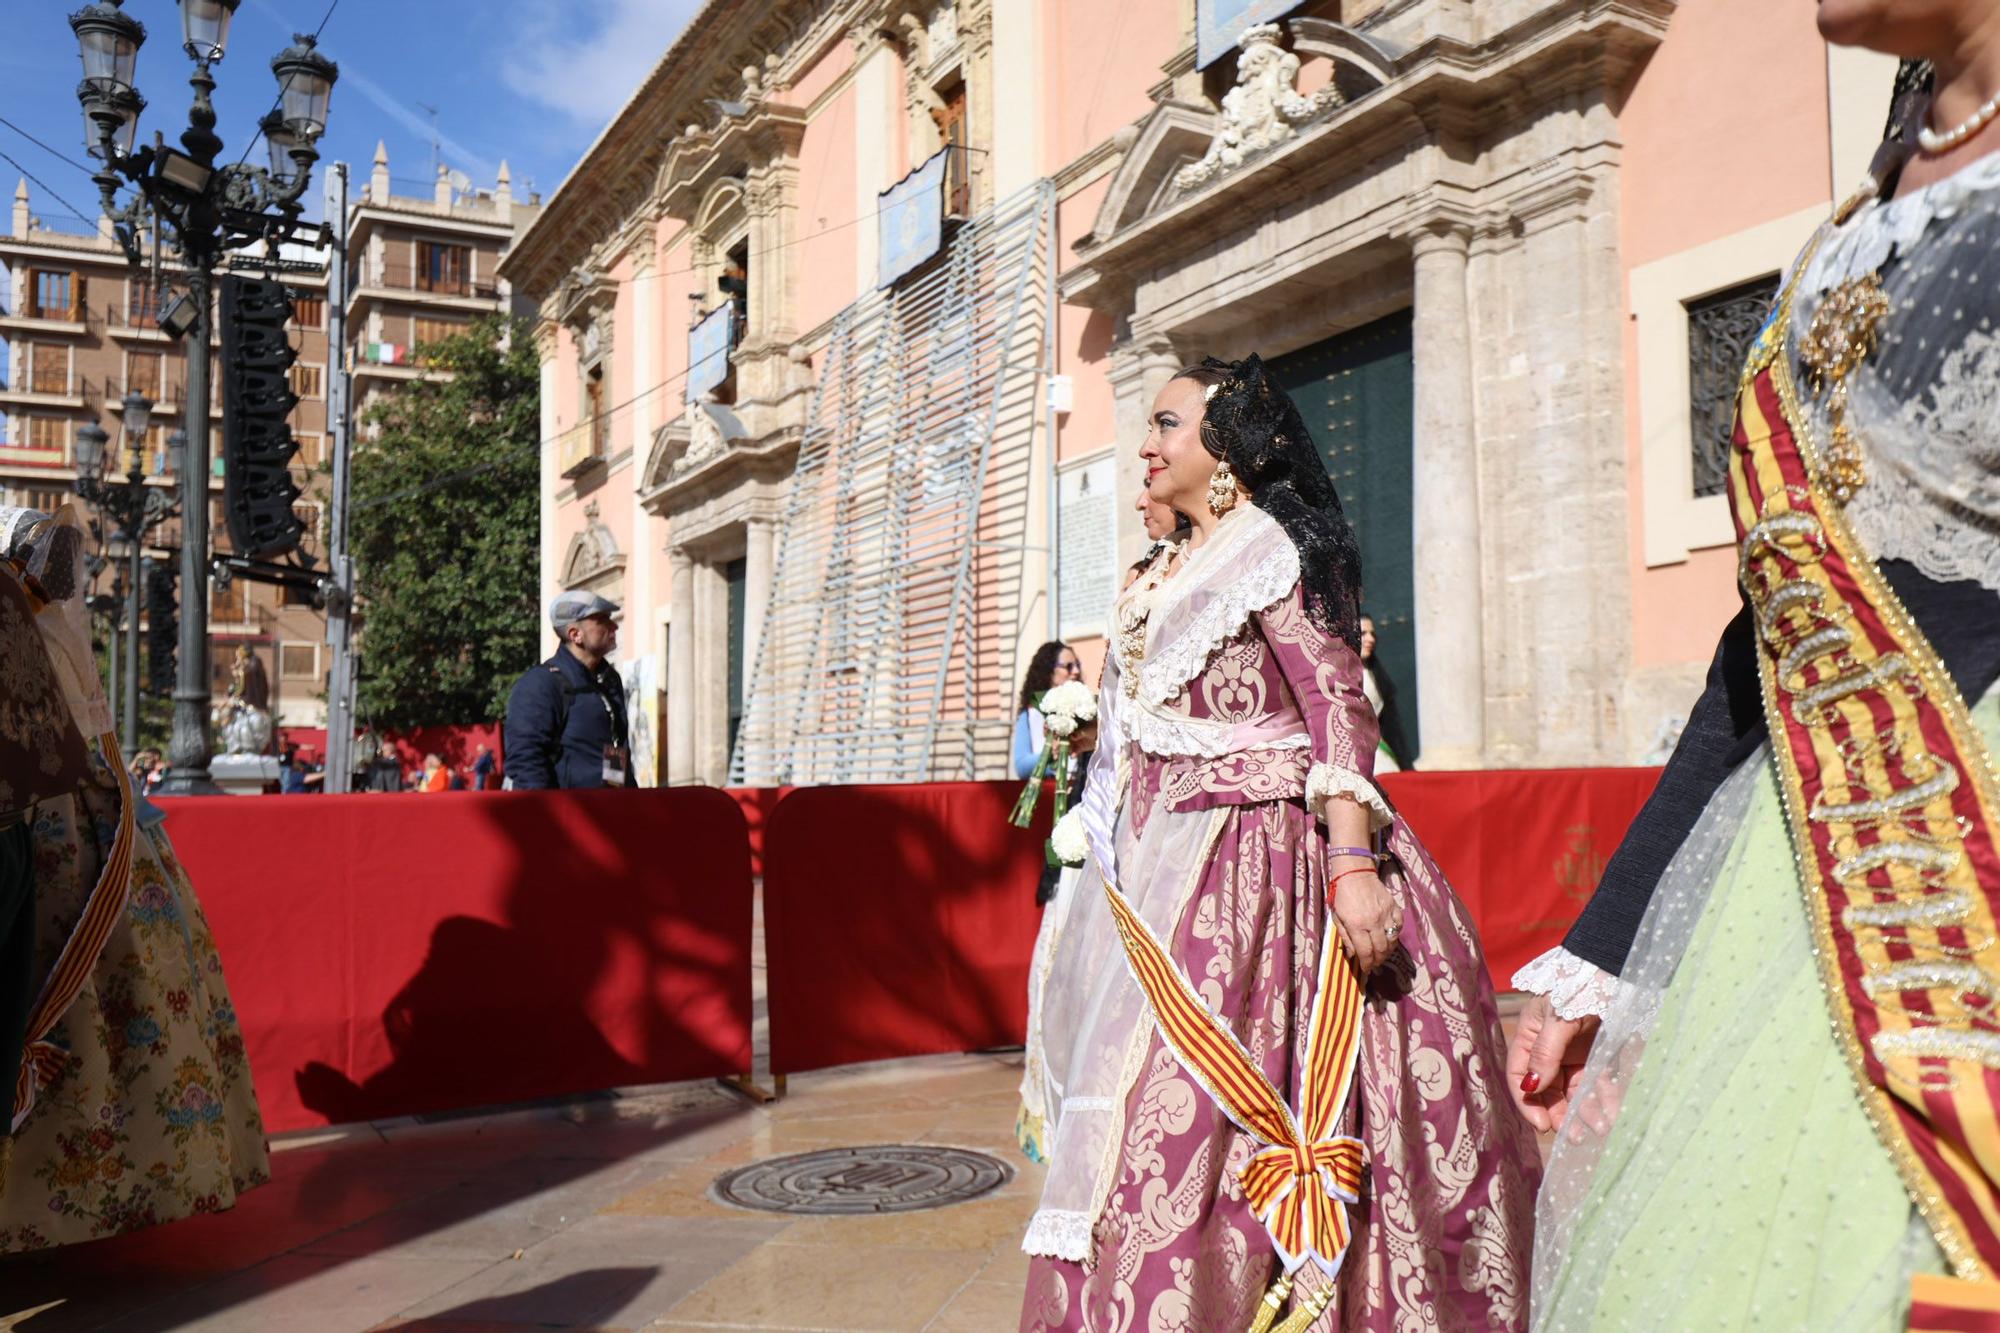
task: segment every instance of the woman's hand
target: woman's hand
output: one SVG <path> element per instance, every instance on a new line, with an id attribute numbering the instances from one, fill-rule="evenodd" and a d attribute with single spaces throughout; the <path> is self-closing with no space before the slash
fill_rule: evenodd
<path id="1" fill-rule="evenodd" d="M 1587 1061 L 1600 1024 L 1595 1016 L 1569 1021 L 1556 1016 L 1548 996 L 1535 995 L 1521 1012 L 1509 1051 L 1506 1074 L 1508 1089 L 1521 1113 L 1537 1131 L 1547 1133 L 1561 1128 L 1571 1109 L 1571 1090 Z"/>
<path id="2" fill-rule="evenodd" d="M 1394 952 L 1400 928 L 1401 909 L 1373 869 L 1363 869 L 1343 874 L 1335 890 L 1333 909 L 1344 944 L 1364 976 L 1372 972 Z"/>
<path id="3" fill-rule="evenodd" d="M 1068 738 L 1068 752 L 1073 756 L 1094 752 L 1098 739 L 1098 724 L 1094 720 L 1080 725 L 1076 731 Z"/>

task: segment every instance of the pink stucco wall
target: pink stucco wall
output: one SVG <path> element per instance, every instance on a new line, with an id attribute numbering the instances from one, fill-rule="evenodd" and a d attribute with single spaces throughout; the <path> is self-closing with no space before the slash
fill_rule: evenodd
<path id="1" fill-rule="evenodd" d="M 855 95 L 850 85 L 829 101 L 809 124 L 800 150 L 799 205 L 797 214 L 798 276 L 797 330 L 808 333 L 841 311 L 857 295 L 854 227 L 853 216 L 856 194 L 856 152 Z M 843 41 L 834 50 L 849 50 Z"/>
<path id="2" fill-rule="evenodd" d="M 1051 172 L 1110 137 L 1120 127 L 1137 120 L 1153 108 L 1145 91 L 1164 77 L 1161 66 L 1181 46 L 1179 0 L 1089 0 L 1043 0 L 1045 67 L 1053 85 L 1049 90 L 1053 114 L 1046 116 Z"/>
<path id="3" fill-rule="evenodd" d="M 1115 404 L 1108 378 L 1110 346 L 1114 330 L 1112 317 L 1077 305 L 1065 304 L 1058 307 L 1057 342 L 1057 372 L 1073 378 L 1073 409 L 1058 418 L 1058 456 L 1062 459 L 1081 457 L 1113 443 L 1136 448 L 1138 441 L 1115 441 Z M 1110 186 L 1109 173 L 1059 203 L 1056 226 L 1061 252 L 1060 268 L 1067 269 L 1075 263 L 1074 240 L 1090 230 L 1099 206 Z"/>
<path id="4" fill-rule="evenodd" d="M 810 106 L 853 67 L 854 47 L 842 36 L 836 36 L 821 53 L 819 57 L 780 99 L 787 104 L 804 108 Z"/>
<path id="5" fill-rule="evenodd" d="M 1626 271 L 1829 200 L 1830 161 L 1825 48 L 1814 27 L 1815 0 L 1682 0 L 1659 48 L 1635 80 L 1619 117 L 1624 150 L 1621 168 L 1620 258 Z M 1736 611 L 1735 554 L 1729 547 L 1694 552 L 1685 563 L 1648 569 L 1644 556 L 1644 501 L 1636 326 L 1628 316 L 1625 337 L 1633 611 L 1633 666 L 1640 669 L 1707 659 L 1721 628 Z"/>

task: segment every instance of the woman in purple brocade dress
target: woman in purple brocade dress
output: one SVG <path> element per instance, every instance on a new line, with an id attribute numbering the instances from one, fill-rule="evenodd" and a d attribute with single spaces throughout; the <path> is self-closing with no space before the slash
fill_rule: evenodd
<path id="1" fill-rule="evenodd" d="M 1094 789 L 1082 802 L 1094 846 L 1051 969 L 1043 1019 L 1051 1123 L 1049 1180 L 1023 1246 L 1033 1258 L 1021 1322 L 1022 1330 L 1243 1330 L 1277 1272 L 1276 1254 L 1236 1178 L 1258 1143 L 1229 1120 L 1160 1038 L 1112 922 L 1102 878 L 1109 871 L 1211 1010 L 1294 1107 L 1324 931 L 1334 928 L 1369 978 L 1347 1129 L 1365 1145 L 1367 1168 L 1333 1302 L 1313 1329 L 1513 1329 L 1524 1324 L 1539 1156 L 1531 1133 L 1500 1086 L 1505 1057 L 1493 993 L 1470 921 L 1431 859 L 1371 782 L 1378 737 L 1357 657 L 1359 558 L 1352 531 L 1297 410 L 1256 359 L 1184 370 L 1158 395 L 1144 452 L 1151 495 L 1195 520 L 1185 547 L 1169 546 L 1117 602 Z M 1295 1300 L 1327 1280 L 1308 1265 Z"/>

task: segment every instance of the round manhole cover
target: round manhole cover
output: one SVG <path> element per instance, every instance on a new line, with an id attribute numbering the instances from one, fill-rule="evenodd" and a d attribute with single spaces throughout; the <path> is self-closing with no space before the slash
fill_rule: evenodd
<path id="1" fill-rule="evenodd" d="M 884 1145 L 821 1150 L 769 1159 L 728 1172 L 716 1180 L 711 1193 L 721 1202 L 746 1209 L 793 1214 L 858 1215 L 906 1212 L 936 1208 L 976 1198 L 997 1188 L 1013 1178 L 1012 1168 L 994 1157 L 960 1148 L 929 1145 Z"/>

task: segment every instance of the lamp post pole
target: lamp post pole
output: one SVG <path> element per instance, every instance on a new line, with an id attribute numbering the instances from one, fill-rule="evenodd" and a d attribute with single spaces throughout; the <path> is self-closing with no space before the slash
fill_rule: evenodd
<path id="1" fill-rule="evenodd" d="M 300 229 L 301 199 L 315 163 L 337 67 L 317 51 L 314 37 L 302 35 L 270 63 L 279 86 L 278 106 L 258 124 L 270 150 L 270 167 L 215 166 L 223 145 L 217 133 L 212 66 L 224 57 L 230 23 L 242 0 L 179 0 L 185 51 L 193 62 L 193 103 L 177 151 L 161 141 L 134 151 L 137 121 L 146 104 L 134 85 L 137 54 L 146 37 L 144 25 L 122 12 L 122 0 L 95 0 L 68 18 L 82 54 L 84 79 L 77 92 L 88 123 L 87 146 L 103 167 L 93 178 L 114 233 L 133 267 L 141 264 L 139 234 L 149 228 L 169 231 L 187 276 L 186 309 L 163 311 L 161 327 L 193 340 L 187 352 L 187 417 L 179 473 L 182 514 L 180 630 L 168 772 L 159 791 L 173 795 L 217 793 L 210 775 L 210 675 L 207 594 L 210 568 L 211 394 L 215 271 L 226 252 L 262 243 L 271 256 Z M 130 203 L 118 204 L 122 178 L 138 188 Z"/>
<path id="2" fill-rule="evenodd" d="M 210 434 L 210 335 L 212 312 L 209 271 L 198 262 L 189 263 L 189 297 L 196 309 L 187 361 L 186 437 L 179 480 L 182 512 L 179 636 L 168 769 L 159 789 L 162 795 L 207 795 L 221 792 L 209 774 L 211 686 L 208 629 Z"/>
<path id="3" fill-rule="evenodd" d="M 136 752 L 138 732 L 139 660 L 139 629 L 141 610 L 142 531 L 130 530 L 129 582 L 126 621 L 129 628 L 125 641 L 125 674 L 123 704 L 123 736 L 128 752 Z M 129 493 L 141 498 L 143 511 L 143 477 L 135 450 L 127 481 Z"/>

